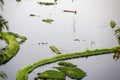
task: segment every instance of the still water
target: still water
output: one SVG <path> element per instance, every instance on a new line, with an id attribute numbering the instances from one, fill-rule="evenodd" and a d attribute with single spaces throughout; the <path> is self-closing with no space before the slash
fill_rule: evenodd
<path id="1" fill-rule="evenodd" d="M 119 27 L 120 25 L 120 8 L 119 10 L 120 4 L 120 0 L 74 0 L 72 3 L 72 0 L 58 0 L 58 4 L 50 6 L 42 6 L 37 3 L 39 1 L 48 1 L 52 2 L 55 0 L 23 0 L 19 3 L 18 3 L 14 0 L 3 0 L 5 1 L 5 5 L 3 7 L 3 12 L 1 9 L 0 13 L 5 19 L 9 21 L 9 25 L 10 31 L 18 33 L 18 34 L 26 36 L 27 38 L 26 42 L 21 45 L 18 54 L 6 64 L 0 66 L 0 71 L 4 71 L 8 76 L 8 80 L 15 80 L 17 72 L 25 66 L 26 66 L 35 62 L 39 60 L 56 56 L 50 49 L 49 47 L 50 45 L 54 45 L 64 53 L 82 51 L 88 49 L 107 48 L 111 48 L 117 46 L 118 46 L 118 44 L 114 35 L 114 31 L 110 28 L 109 23 L 112 19 L 113 20 L 117 23 L 117 27 Z M 117 61 L 113 60 L 113 54 L 108 54 L 110 55 L 103 55 L 85 58 L 74 59 L 72 60 L 66 60 L 77 65 L 78 65 L 78 67 L 84 70 L 87 74 L 87 76 L 81 80 L 120 80 L 120 60 Z M 33 80 L 37 73 L 41 71 L 44 71 L 48 69 L 52 69 L 53 66 L 57 65 L 57 63 L 53 63 L 36 69 L 29 75 L 29 80 Z M 43 19 L 47 19 L 48 18 L 55 20 L 51 24 L 42 22 Z M 63 12 L 63 10 L 70 10 L 77 11 L 77 14 L 67 12 Z M 28 15 L 34 14 L 37 16 L 32 17 Z M 1 41 L 0 46 L 0 47 L 4 46 Z M 74 41 L 74 39 L 78 39 L 80 41 Z M 70 80 L 72 79 L 66 78 L 66 80 Z M 48 44 L 43 44 L 43 43 L 47 43 Z"/>

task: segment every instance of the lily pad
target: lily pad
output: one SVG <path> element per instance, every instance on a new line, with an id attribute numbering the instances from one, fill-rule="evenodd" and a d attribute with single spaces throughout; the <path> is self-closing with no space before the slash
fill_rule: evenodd
<path id="1" fill-rule="evenodd" d="M 38 74 L 38 78 L 46 80 L 65 80 L 66 76 L 63 72 L 58 71 L 54 70 L 48 70 L 44 72 Z"/>

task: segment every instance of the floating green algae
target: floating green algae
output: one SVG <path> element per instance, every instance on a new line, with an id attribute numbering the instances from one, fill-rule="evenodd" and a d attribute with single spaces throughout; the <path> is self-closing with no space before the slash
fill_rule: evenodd
<path id="1" fill-rule="evenodd" d="M 55 68 L 66 74 L 66 75 L 72 79 L 81 79 L 86 76 L 86 73 L 82 70 L 80 68 L 72 67 L 64 66 L 60 66 L 62 67 L 53 67 Z"/>
<path id="2" fill-rule="evenodd" d="M 63 72 L 58 71 L 54 70 L 47 70 L 43 72 L 38 74 L 38 78 L 40 79 L 47 80 L 65 80 L 66 76 Z"/>
<path id="3" fill-rule="evenodd" d="M 11 32 L 7 32 L 10 34 L 15 36 L 15 38 L 17 38 L 22 39 L 18 42 L 21 44 L 27 40 L 28 39 L 24 36 L 22 36 L 16 33 Z"/>
<path id="4" fill-rule="evenodd" d="M 50 24 L 55 20 L 51 19 L 43 19 L 42 21 L 47 23 L 51 23 Z"/>
<path id="5" fill-rule="evenodd" d="M 61 54 L 60 50 L 57 50 L 59 49 L 54 46 L 50 46 L 50 48 L 53 52 L 57 54 Z"/>
<path id="6" fill-rule="evenodd" d="M 114 47 L 109 49 L 102 49 L 88 50 L 82 52 L 78 52 L 65 54 L 58 55 L 54 57 L 41 60 L 32 64 L 25 67 L 18 71 L 16 78 L 16 80 L 28 80 L 28 74 L 32 72 L 32 71 L 38 67 L 48 64 L 58 61 L 71 59 L 83 57 L 86 57 L 98 55 L 108 54 L 116 52 L 116 50 L 120 49 L 120 46 L 116 46 L 118 47 Z"/>
<path id="7" fill-rule="evenodd" d="M 116 22 L 114 21 L 110 21 L 110 27 L 113 28 L 116 26 Z"/>
<path id="8" fill-rule="evenodd" d="M 15 33 L 14 35 L 9 32 L 0 32 L 0 37 L 4 40 L 6 41 L 7 45 L 3 51 L 1 52 L 0 53 L 0 65 L 6 63 L 8 61 L 17 54 L 18 50 L 19 52 L 20 45 L 16 38 Z"/>
<path id="9" fill-rule="evenodd" d="M 33 16 L 32 17 L 37 15 L 33 14 L 30 14 L 29 16 Z"/>
<path id="10" fill-rule="evenodd" d="M 2 53 L 0 55 L 0 64 L 2 64 L 8 61 L 15 55 L 16 55 L 16 54 L 18 51 L 20 46 L 18 42 L 15 37 L 16 36 L 10 35 L 12 34 L 0 32 L 0 35 L 2 38 L 3 39 L 6 41 L 7 45 L 7 46 L 3 52 L 2 50 Z"/>
<path id="11" fill-rule="evenodd" d="M 75 67 L 77 66 L 69 62 L 60 61 L 62 62 L 58 62 L 58 65 L 63 66 L 74 67 Z"/>

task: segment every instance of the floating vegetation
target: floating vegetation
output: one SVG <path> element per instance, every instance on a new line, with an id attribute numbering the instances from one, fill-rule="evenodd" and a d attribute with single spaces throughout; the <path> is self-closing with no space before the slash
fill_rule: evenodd
<path id="1" fill-rule="evenodd" d="M 34 14 L 30 14 L 30 16 L 37 16 Z"/>
<path id="2" fill-rule="evenodd" d="M 7 32 L 10 34 L 15 36 L 15 38 L 17 38 L 22 39 L 18 42 L 21 44 L 26 41 L 27 38 L 24 36 L 22 36 L 16 33 L 11 32 Z"/>
<path id="3" fill-rule="evenodd" d="M 113 28 L 116 26 L 116 22 L 114 21 L 110 21 L 110 27 Z"/>
<path id="4" fill-rule="evenodd" d="M 58 0 L 54 0 L 55 4 Z"/>
<path id="5" fill-rule="evenodd" d="M 47 23 L 51 23 L 50 24 L 55 20 L 51 19 L 43 19 L 42 21 Z"/>
<path id="6" fill-rule="evenodd" d="M 40 79 L 47 80 L 65 80 L 66 76 L 63 72 L 58 71 L 54 70 L 47 70 L 43 72 L 38 74 L 38 78 Z"/>
<path id="7" fill-rule="evenodd" d="M 20 45 L 16 38 L 16 35 L 12 33 L 8 32 L 0 32 L 0 37 L 4 40 L 6 41 L 7 45 L 4 50 L 0 53 L 0 65 L 6 63 L 8 61 L 17 54 L 18 50 L 19 52 Z M 20 41 L 22 42 L 25 40 Z"/>
<path id="8" fill-rule="evenodd" d="M 0 32 L 4 29 L 9 30 L 8 25 L 8 21 L 6 21 L 0 14 Z"/>
<path id="9" fill-rule="evenodd" d="M 2 51 L 2 53 L 0 55 L 0 65 L 7 62 L 8 61 L 15 55 L 16 55 L 17 51 L 18 53 L 19 47 L 20 47 L 18 42 L 15 38 L 15 36 L 11 35 L 12 34 L 0 32 L 0 37 L 1 35 L 2 39 L 4 39 L 8 45 L 6 47 L 4 51 Z"/>
<path id="10" fill-rule="evenodd" d="M 55 68 L 66 74 L 66 75 L 72 79 L 81 79 L 86 76 L 86 73 L 82 70 L 78 68 L 74 67 L 70 67 L 62 66 L 60 67 L 53 67 Z"/>
<path id="11" fill-rule="evenodd" d="M 50 6 L 51 5 L 55 5 L 57 3 L 47 2 L 36 2 L 41 5 L 45 5 Z"/>
<path id="12" fill-rule="evenodd" d="M 74 39 L 74 41 L 80 41 L 80 39 Z"/>
<path id="13" fill-rule="evenodd" d="M 21 2 L 21 0 L 16 0 L 16 2 Z"/>
<path id="14" fill-rule="evenodd" d="M 63 66 L 74 67 L 75 67 L 77 66 L 69 62 L 65 62 L 61 61 L 62 62 L 58 62 L 58 65 Z"/>
<path id="15" fill-rule="evenodd" d="M 116 50 L 113 56 L 113 59 L 118 60 L 120 57 L 120 49 L 116 49 Z"/>
<path id="16" fill-rule="evenodd" d="M 6 73 L 5 73 L 2 71 L 0 71 L 0 78 L 5 79 L 7 79 L 8 78 Z"/>
<path id="17" fill-rule="evenodd" d="M 47 70 L 41 73 L 38 73 L 38 76 L 33 79 L 36 80 L 41 79 L 44 80 L 65 80 L 66 76 L 67 76 L 73 79 L 82 79 L 85 75 L 86 77 L 86 73 L 82 70 L 78 68 L 75 67 L 77 66 L 69 62 L 62 62 L 64 61 L 60 62 L 57 64 L 63 67 L 52 67 L 54 68 L 59 70 L 60 71 L 54 70 Z"/>
<path id="18" fill-rule="evenodd" d="M 120 44 L 120 27 L 116 27 L 118 28 L 114 30 L 115 34 L 114 34 L 116 37 L 118 41 L 119 46 Z"/>
<path id="19" fill-rule="evenodd" d="M 50 46 L 50 48 L 53 52 L 57 54 L 61 54 L 60 50 L 59 50 L 54 46 Z"/>
<path id="20" fill-rule="evenodd" d="M 32 71 L 38 67 L 48 64 L 58 61 L 71 59 L 83 57 L 95 56 L 96 55 L 108 54 L 116 52 L 117 49 L 120 49 L 120 46 L 116 46 L 118 47 L 114 47 L 109 49 L 101 49 L 89 50 L 81 52 L 70 53 L 66 54 L 62 54 L 54 57 L 41 60 L 32 64 L 25 67 L 18 71 L 16 78 L 16 80 L 28 80 L 28 74 L 32 72 Z"/>
<path id="21" fill-rule="evenodd" d="M 0 3 L 4 5 L 4 1 L 2 0 L 0 0 Z"/>
<path id="22" fill-rule="evenodd" d="M 76 15 L 77 11 L 75 10 L 76 11 L 68 10 L 63 10 L 63 12 L 75 13 Z"/>

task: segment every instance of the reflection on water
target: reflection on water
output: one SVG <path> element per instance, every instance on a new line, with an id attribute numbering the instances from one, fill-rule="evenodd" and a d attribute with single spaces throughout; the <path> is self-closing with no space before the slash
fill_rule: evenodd
<path id="1" fill-rule="evenodd" d="M 33 63 L 44 58 L 49 58 L 57 55 L 50 50 L 49 46 L 54 45 L 60 50 L 64 53 L 71 52 L 80 51 L 88 49 L 105 48 L 111 48 L 118 45 L 118 44 L 114 35 L 114 31 L 109 26 L 104 28 L 100 28 L 107 25 L 101 22 L 109 23 L 113 19 L 119 27 L 120 23 L 120 13 L 119 9 L 120 5 L 119 6 L 120 1 L 118 0 L 80 0 L 74 0 L 72 3 L 72 0 L 58 0 L 57 5 L 47 6 L 42 6 L 38 4 L 37 3 L 38 0 L 23 0 L 19 3 L 15 2 L 15 0 L 5 0 L 4 10 L 0 12 L 3 16 L 5 19 L 9 21 L 10 31 L 26 36 L 28 38 L 26 42 L 22 44 L 20 49 L 17 55 L 5 65 L 0 66 L 0 70 L 1 70 L 7 73 L 8 75 L 9 80 L 15 80 L 17 71 L 23 67 L 25 66 Z M 73 62 L 86 72 L 88 76 L 83 79 L 84 80 L 120 80 L 120 78 L 118 74 L 120 74 L 120 70 L 117 68 L 120 67 L 120 61 L 119 59 L 116 63 L 112 58 L 112 54 L 110 55 L 105 55 L 92 57 L 85 59 L 85 58 L 69 60 Z M 42 20 L 48 18 L 55 20 L 50 24 L 49 24 L 42 22 Z M 40 67 L 39 71 L 43 71 L 53 67 L 50 67 L 54 65 L 53 63 L 52 65 Z M 64 11 L 63 10 L 76 10 L 78 14 L 62 12 Z M 32 80 L 37 71 L 35 70 L 34 72 L 30 74 L 32 76 L 29 76 L 29 80 Z M 39 15 L 39 17 L 32 17 L 28 15 L 32 14 Z M 39 45 L 39 43 L 48 43 L 44 45 Z M 78 39 L 81 41 L 74 41 L 74 39 Z M 44 0 L 40 0 L 38 1 L 42 1 Z M 53 0 L 49 0 L 47 1 L 51 1 Z M 69 80 L 71 79 L 66 79 Z"/>

